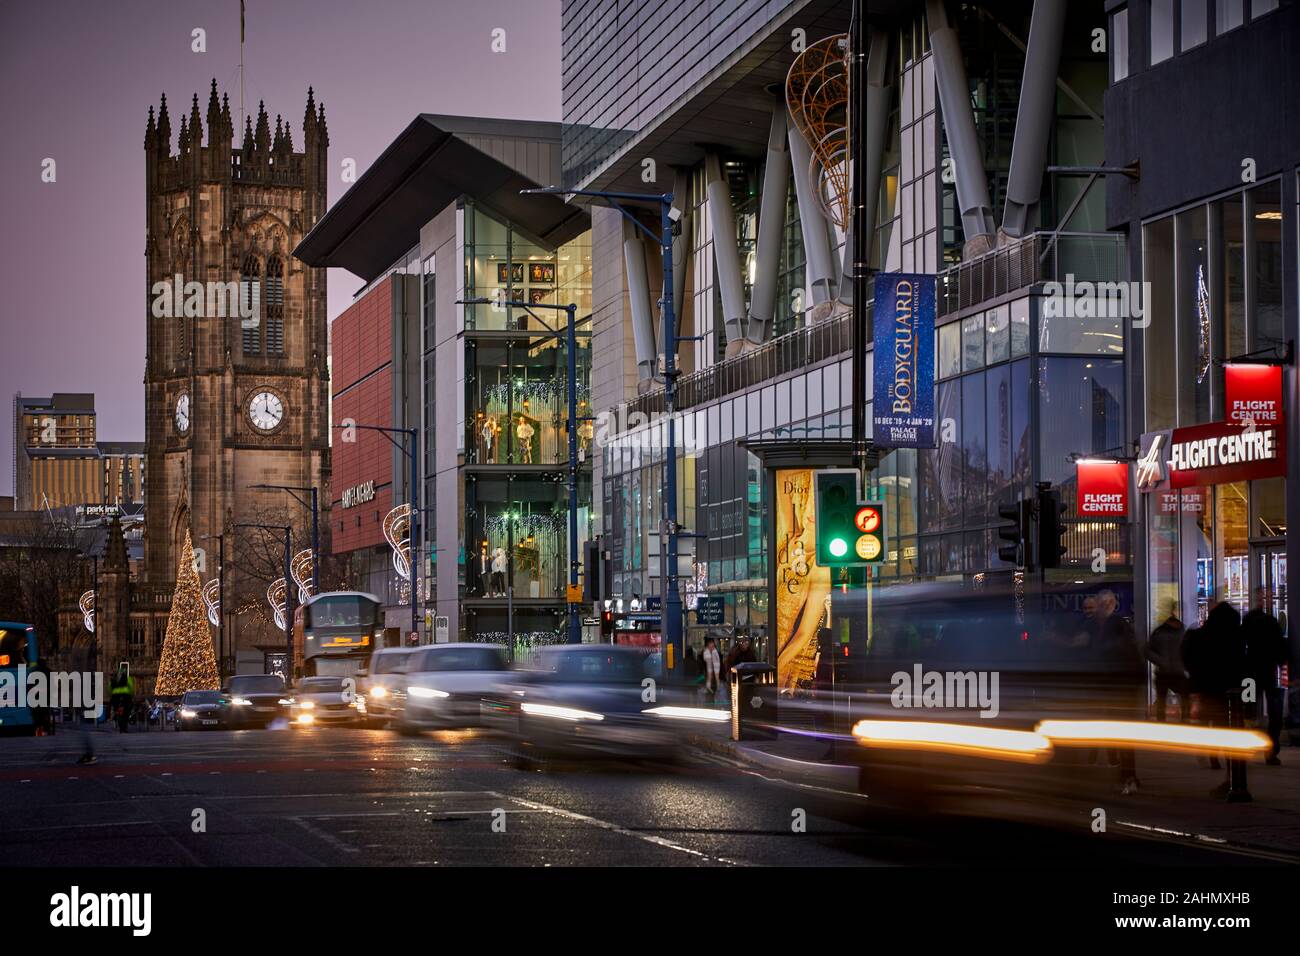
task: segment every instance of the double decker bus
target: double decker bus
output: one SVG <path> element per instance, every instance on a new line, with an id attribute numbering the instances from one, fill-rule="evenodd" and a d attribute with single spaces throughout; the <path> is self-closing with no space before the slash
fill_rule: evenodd
<path id="1" fill-rule="evenodd" d="M 380 645 L 383 631 L 381 601 L 373 594 L 350 591 L 334 591 L 316 595 L 295 610 L 294 629 L 295 655 L 299 665 L 301 677 L 327 676 L 338 677 L 354 677 L 365 668 L 374 649 Z"/>
<path id="2" fill-rule="evenodd" d="M 30 670 L 38 660 L 38 648 L 35 627 L 24 623 L 0 621 L 0 672 L 8 672 L 12 687 L 17 690 L 20 685 L 18 670 L 20 666 Z M 26 705 L 25 694 L 19 692 L 14 706 L 0 706 L 0 733 L 15 733 L 34 734 L 36 730 L 36 717 L 32 708 Z"/>

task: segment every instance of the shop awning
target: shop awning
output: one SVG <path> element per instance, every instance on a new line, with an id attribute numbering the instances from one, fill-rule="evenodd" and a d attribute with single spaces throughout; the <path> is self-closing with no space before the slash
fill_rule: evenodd
<path id="1" fill-rule="evenodd" d="M 468 196 L 488 206 L 546 245 L 557 246 L 589 229 L 589 216 L 582 208 L 564 203 L 561 197 L 544 195 L 520 196 L 521 189 L 557 184 L 560 176 L 560 124 L 420 114 L 320 220 L 294 251 L 295 256 L 312 267 L 343 267 L 368 283 L 419 242 L 419 230 L 436 214 L 461 196 Z"/>

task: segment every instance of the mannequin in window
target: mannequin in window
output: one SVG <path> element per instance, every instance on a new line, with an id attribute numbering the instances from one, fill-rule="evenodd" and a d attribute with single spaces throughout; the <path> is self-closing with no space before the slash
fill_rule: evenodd
<path id="1" fill-rule="evenodd" d="M 493 445 L 496 437 L 500 430 L 500 426 L 495 415 L 489 415 L 485 420 L 481 430 L 485 450 L 484 455 L 484 463 L 490 463 L 493 461 Z"/>
<path id="2" fill-rule="evenodd" d="M 469 594 L 482 597 L 487 596 L 490 573 L 490 561 L 486 541 L 481 544 L 480 552 L 468 561 L 467 568 L 469 577 L 467 582 Z"/>
<path id="3" fill-rule="evenodd" d="M 516 433 L 521 449 L 521 464 L 532 464 L 532 439 L 536 430 L 522 414 L 519 418 Z"/>
<path id="4" fill-rule="evenodd" d="M 492 596 L 497 597 L 505 596 L 506 590 L 507 556 L 504 548 L 498 547 L 493 552 L 491 564 L 491 586 Z"/>

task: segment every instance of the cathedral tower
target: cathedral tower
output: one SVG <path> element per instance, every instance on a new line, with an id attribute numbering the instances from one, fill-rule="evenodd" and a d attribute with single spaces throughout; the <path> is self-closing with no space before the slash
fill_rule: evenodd
<path id="1" fill-rule="evenodd" d="M 309 88 L 302 132 L 303 151 L 295 151 L 291 124 L 276 116 L 273 130 L 263 103 L 246 122 L 237 148 L 229 103 L 214 81 L 203 113 L 197 94 L 181 117 L 176 141 L 165 94 L 156 115 L 150 106 L 144 142 L 146 178 L 146 509 L 145 576 L 149 584 L 171 586 L 185 531 L 212 556 L 202 576 L 205 581 L 216 573 L 215 536 L 224 532 L 230 559 L 235 523 L 258 520 L 268 506 L 285 507 L 287 499 L 248 488 L 259 483 L 320 487 L 323 502 L 329 474 L 329 390 L 325 270 L 307 267 L 290 253 L 325 212 L 328 137 L 324 111 Z"/>

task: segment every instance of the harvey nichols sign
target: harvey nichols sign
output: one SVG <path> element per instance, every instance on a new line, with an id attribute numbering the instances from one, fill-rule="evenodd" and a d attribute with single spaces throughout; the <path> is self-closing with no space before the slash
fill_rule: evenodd
<path id="1" fill-rule="evenodd" d="M 370 480 L 364 483 L 345 489 L 341 497 L 341 507 L 345 509 L 371 501 L 375 498 L 374 480 Z"/>

